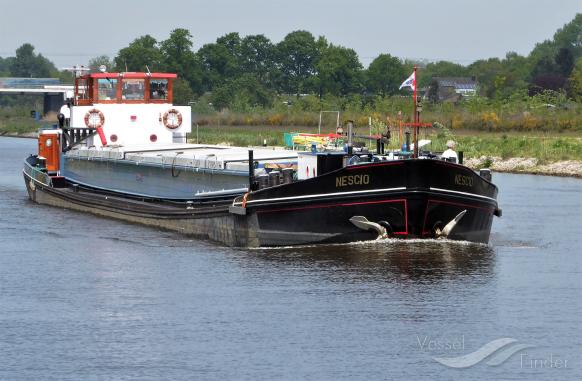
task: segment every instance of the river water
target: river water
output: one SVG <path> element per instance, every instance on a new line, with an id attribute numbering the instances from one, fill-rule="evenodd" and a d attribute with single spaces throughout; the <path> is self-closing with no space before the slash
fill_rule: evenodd
<path id="1" fill-rule="evenodd" d="M 209 379 L 213 380 L 308 379 L 313 380 L 530 379 L 582 380 L 582 273 L 580 245 L 582 241 L 582 180 L 524 175 L 494 174 L 504 215 L 494 221 L 491 244 L 487 246 L 439 241 L 415 242 L 388 241 L 326 246 L 248 250 L 227 248 L 172 233 L 65 210 L 33 204 L 28 200 L 21 174 L 22 160 L 36 149 L 36 140 L 0 137 L 0 380 L 116 380 Z"/>

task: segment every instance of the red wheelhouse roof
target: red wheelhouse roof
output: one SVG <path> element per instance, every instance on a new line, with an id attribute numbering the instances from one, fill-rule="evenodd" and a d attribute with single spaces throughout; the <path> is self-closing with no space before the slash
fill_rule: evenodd
<path id="1" fill-rule="evenodd" d="M 176 79 L 177 75 L 173 73 L 153 73 L 135 72 L 113 73 L 109 73 L 92 73 L 81 77 L 88 78 L 109 78 L 116 77 L 136 79 L 154 78 L 163 79 Z"/>

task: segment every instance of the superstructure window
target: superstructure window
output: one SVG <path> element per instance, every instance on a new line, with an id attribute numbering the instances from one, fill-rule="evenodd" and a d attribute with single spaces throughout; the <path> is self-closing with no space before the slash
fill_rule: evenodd
<path id="1" fill-rule="evenodd" d="M 122 79 L 122 100 L 145 100 L 145 79 Z"/>
<path id="2" fill-rule="evenodd" d="M 150 100 L 164 100 L 168 99 L 168 79 L 150 79 Z"/>
<path id="3" fill-rule="evenodd" d="M 117 78 L 98 78 L 98 100 L 115 100 L 117 97 Z"/>
<path id="4" fill-rule="evenodd" d="M 78 100 L 86 100 L 90 99 L 89 83 L 86 79 L 82 78 L 81 78 L 77 80 L 77 93 L 76 95 Z"/>

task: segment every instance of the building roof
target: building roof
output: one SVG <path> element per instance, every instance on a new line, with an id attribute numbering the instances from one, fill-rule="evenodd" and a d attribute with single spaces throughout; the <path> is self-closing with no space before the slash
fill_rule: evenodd
<path id="1" fill-rule="evenodd" d="M 474 77 L 432 77 L 437 83 L 439 87 L 453 87 L 458 90 L 462 89 L 467 90 L 477 90 L 477 83 Z"/>
<path id="2" fill-rule="evenodd" d="M 59 85 L 61 81 L 57 78 L 30 78 L 8 77 L 2 77 L 0 80 L 0 88 L 43 88 L 48 85 Z"/>

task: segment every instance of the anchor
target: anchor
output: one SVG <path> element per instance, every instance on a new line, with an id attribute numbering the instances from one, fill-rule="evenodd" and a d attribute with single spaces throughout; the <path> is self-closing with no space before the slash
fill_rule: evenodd
<path id="1" fill-rule="evenodd" d="M 457 224 L 465 214 L 466 214 L 467 210 L 463 210 L 449 222 L 448 222 L 442 230 L 438 227 L 435 228 L 435 236 L 437 239 L 444 238 L 448 238 L 448 237 Z"/>
<path id="2" fill-rule="evenodd" d="M 368 221 L 366 217 L 362 216 L 353 216 L 348 220 L 357 227 L 363 230 L 368 231 L 375 231 L 378 233 L 377 240 L 384 239 L 388 237 L 387 229 L 383 226 L 379 224 L 374 222 Z M 389 226 L 391 226 L 387 222 L 383 221 L 382 222 Z"/>

